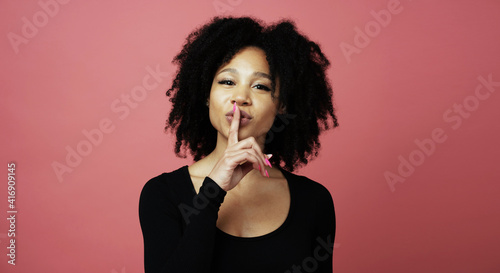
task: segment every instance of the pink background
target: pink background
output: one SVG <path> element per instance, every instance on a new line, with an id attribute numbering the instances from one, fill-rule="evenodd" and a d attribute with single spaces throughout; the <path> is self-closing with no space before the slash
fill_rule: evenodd
<path id="1" fill-rule="evenodd" d="M 187 34 L 213 16 L 222 14 L 251 15 L 272 22 L 284 17 L 295 20 L 300 30 L 319 43 L 332 62 L 331 76 L 341 127 L 323 135 L 320 157 L 298 172 L 323 184 L 333 193 L 338 221 L 334 258 L 335 272 L 500 272 L 500 228 L 500 173 L 498 169 L 500 154 L 500 83 L 485 85 L 480 81 L 500 82 L 500 38 L 498 34 L 500 2 L 492 0 L 478 1 L 351 1 L 261 1 L 239 0 L 202 1 L 75 1 L 49 6 L 51 15 L 36 1 L 0 1 L 1 84 L 1 147 L 0 226 L 0 272 L 143 272 L 143 248 L 138 216 L 138 200 L 143 184 L 152 177 L 190 163 L 191 159 L 176 158 L 173 152 L 173 137 L 162 130 L 170 105 L 164 94 L 176 69 L 169 62 L 180 49 Z M 17 189 L 16 266 L 7 265 L 7 162 L 16 161 Z M 72 172 L 63 174 L 60 182 L 53 168 L 54 161 L 66 165 L 67 147 L 88 153 L 80 162 L 73 162 Z M 105 121 L 107 132 L 88 150 L 82 130 L 95 130 Z M 373 17 L 381 10 L 392 10 L 391 20 L 382 27 Z M 148 67 L 163 71 L 168 75 L 149 79 Z M 432 137 L 435 130 L 441 134 L 421 148 L 415 143 Z M 157 84 L 152 90 L 140 93 L 145 77 L 149 84 Z M 401 177 L 392 184 L 385 178 L 388 172 Z M 135 98 L 129 107 L 121 98 L 133 94 Z M 461 115 L 453 104 L 465 105 Z M 10 41 L 14 36 L 23 41 L 17 44 Z M 357 51 L 342 52 L 346 45 Z M 40 3 L 59 3 L 52 0 L 41 0 Z M 359 31 L 370 34 L 363 40 Z M 402 161 L 414 167 L 400 166 Z"/>

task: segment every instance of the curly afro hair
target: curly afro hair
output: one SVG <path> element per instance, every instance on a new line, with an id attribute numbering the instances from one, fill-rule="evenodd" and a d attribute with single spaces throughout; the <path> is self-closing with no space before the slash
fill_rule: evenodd
<path id="1" fill-rule="evenodd" d="M 210 121 L 208 108 L 205 104 L 209 97 L 213 79 L 218 68 L 231 60 L 234 55 L 245 47 L 254 46 L 261 48 L 266 54 L 272 78 L 279 78 L 279 108 L 287 109 L 285 113 L 277 114 L 274 123 L 266 137 L 264 152 L 274 154 L 270 160 L 273 164 L 291 172 L 317 156 L 320 148 L 319 134 L 333 126 L 328 123 L 330 117 L 335 128 L 338 124 L 332 103 L 332 89 L 325 73 L 330 64 L 318 45 L 297 31 L 293 21 L 286 20 L 267 26 L 258 20 L 248 17 L 216 17 L 190 34 L 180 53 L 174 58 L 173 63 L 179 66 L 177 73 L 171 87 L 166 93 L 172 103 L 172 108 L 166 124 L 165 131 L 169 130 L 176 135 L 175 152 L 178 157 L 185 158 L 187 148 L 196 161 L 211 153 L 215 148 L 217 140 L 217 133 Z M 275 85 L 271 94 L 274 98 Z"/>

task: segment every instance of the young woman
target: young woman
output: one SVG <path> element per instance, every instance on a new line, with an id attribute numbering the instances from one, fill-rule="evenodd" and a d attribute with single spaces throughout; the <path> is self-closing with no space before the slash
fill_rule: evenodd
<path id="1" fill-rule="evenodd" d="M 175 154 L 185 158 L 187 149 L 195 160 L 193 164 L 153 178 L 145 184 L 140 197 L 139 213 L 144 242 L 145 272 L 218 272 L 332 272 L 332 252 L 336 226 L 332 197 L 325 187 L 309 178 L 291 173 L 298 167 L 302 166 L 318 154 L 320 146 L 318 136 L 322 131 L 338 125 L 332 104 L 332 91 L 325 74 L 329 62 L 317 45 L 298 32 L 291 21 L 283 21 L 267 27 L 255 19 L 245 17 L 241 18 L 217 18 L 190 34 L 182 50 L 173 61 L 180 66 L 171 88 L 166 92 L 173 106 L 165 127 L 176 134 Z"/>

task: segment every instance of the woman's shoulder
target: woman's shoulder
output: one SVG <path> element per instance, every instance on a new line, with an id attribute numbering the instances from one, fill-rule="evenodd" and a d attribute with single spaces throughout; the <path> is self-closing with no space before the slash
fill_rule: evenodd
<path id="1" fill-rule="evenodd" d="M 190 188 L 188 187 L 189 183 L 189 176 L 186 175 L 187 165 L 179 168 L 175 170 L 169 172 L 165 172 L 152 178 L 147 181 L 143 187 L 141 192 L 141 196 L 147 195 L 162 196 L 168 195 L 169 196 L 183 196 L 189 193 Z"/>
<path id="2" fill-rule="evenodd" d="M 326 181 L 321 181 L 322 183 L 303 175 L 300 175 L 284 171 L 285 176 L 288 180 L 292 188 L 293 186 L 293 192 L 294 196 L 300 204 L 311 209 L 333 209 L 333 199 L 331 194 L 328 188 L 322 184 Z"/>
<path id="3" fill-rule="evenodd" d="M 321 183 L 306 176 L 293 173 L 286 171 L 282 171 L 289 182 L 294 184 L 294 186 L 302 192 L 318 193 L 330 195 L 330 191 L 328 190 L 326 186 L 323 185 L 324 181 L 320 181 L 323 183 Z"/>

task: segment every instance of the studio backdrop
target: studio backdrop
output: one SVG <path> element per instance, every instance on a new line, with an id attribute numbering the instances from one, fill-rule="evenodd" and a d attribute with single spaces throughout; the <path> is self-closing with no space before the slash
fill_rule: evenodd
<path id="1" fill-rule="evenodd" d="M 320 45 L 331 62 L 329 73 L 340 126 L 321 135 L 321 149 L 318 157 L 296 172 L 323 184 L 332 194 L 336 210 L 337 230 L 333 253 L 335 273 L 390 272 L 500 272 L 500 206 L 498 200 L 500 193 L 500 49 L 500 2 L 493 0 L 471 1 L 459 0 L 427 1 L 396 0 L 266 1 L 244 0 L 162 1 L 80 1 L 58 0 L 21 1 L 0 0 L 1 63 L 0 84 L 1 141 L 0 230 L 0 272 L 83 272 L 128 273 L 143 272 L 143 244 L 138 215 L 139 194 L 144 184 L 152 177 L 193 163 L 191 158 L 177 158 L 173 150 L 175 138 L 163 130 L 171 104 L 165 94 L 177 69 L 170 61 L 180 50 L 189 32 L 216 16 L 252 16 L 269 23 L 284 19 L 293 19 L 299 30 Z"/>

